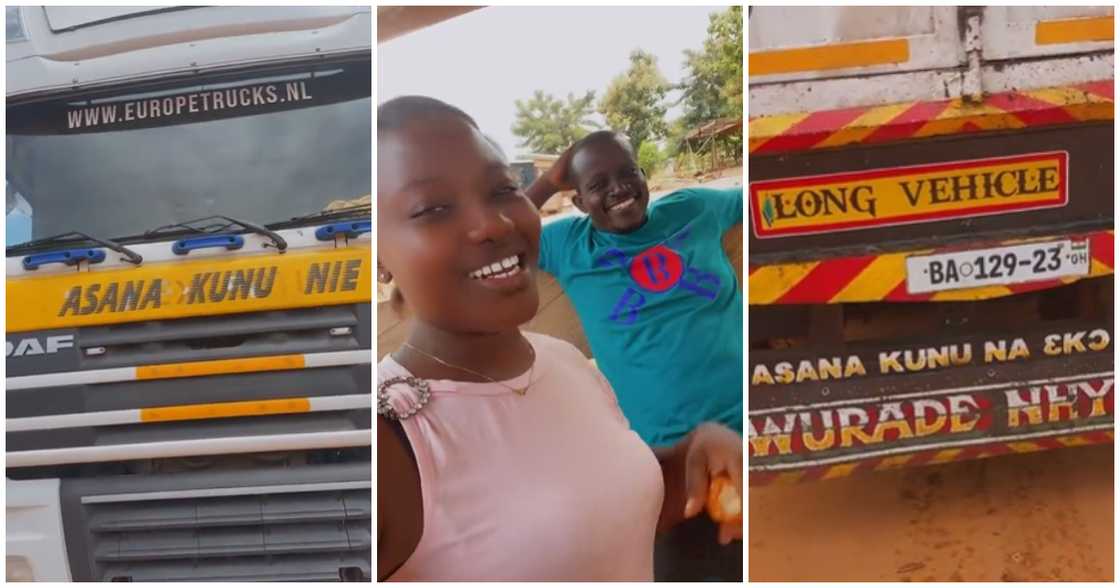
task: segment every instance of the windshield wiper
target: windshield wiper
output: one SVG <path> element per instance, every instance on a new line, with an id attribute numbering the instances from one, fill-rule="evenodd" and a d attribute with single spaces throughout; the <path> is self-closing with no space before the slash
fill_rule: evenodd
<path id="1" fill-rule="evenodd" d="M 327 221 L 372 217 L 372 204 L 361 204 L 328 210 L 323 210 L 291 218 L 287 220 L 267 224 L 266 226 L 272 229 L 283 229 L 292 228 L 318 221 Z"/>
<path id="2" fill-rule="evenodd" d="M 141 234 L 113 238 L 117 241 L 132 243 L 149 242 L 159 238 L 176 238 L 188 235 L 215 235 L 230 231 L 245 230 L 268 237 L 279 251 L 283 252 L 287 247 L 287 241 L 274 231 L 321 222 L 372 217 L 372 204 L 361 204 L 328 210 L 323 210 L 281 221 L 261 225 L 222 215 L 211 216 L 183 222 L 170 224 L 148 230 Z"/>
<path id="3" fill-rule="evenodd" d="M 280 253 L 287 249 L 287 242 L 282 236 L 266 227 L 231 217 L 220 215 L 216 215 L 188 221 L 167 225 L 146 231 L 139 238 L 146 240 L 151 240 L 157 237 L 187 234 L 216 234 L 228 231 L 237 227 L 267 237 Z M 138 237 L 127 237 L 131 240 Z"/>
<path id="4" fill-rule="evenodd" d="M 137 265 L 142 264 L 143 258 L 138 253 L 114 241 L 95 237 L 81 232 L 74 231 L 30 241 L 6 248 L 6 255 L 10 256 L 42 250 L 48 248 L 73 247 L 79 247 L 84 244 L 93 243 L 97 244 L 126 256 L 120 260 Z"/>

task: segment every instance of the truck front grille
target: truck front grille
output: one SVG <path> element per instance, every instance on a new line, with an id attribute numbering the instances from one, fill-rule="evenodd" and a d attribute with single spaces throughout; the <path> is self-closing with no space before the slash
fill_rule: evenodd
<path id="1" fill-rule="evenodd" d="M 169 489 L 136 491 L 134 482 L 116 487 L 129 489 L 124 494 L 72 492 L 66 521 L 68 546 L 75 580 L 114 581 L 311 581 L 368 580 L 371 576 L 371 495 L 368 481 L 270 482 L 260 486 L 248 481 L 239 485 L 184 488 L 168 480 L 191 480 L 195 475 L 146 477 L 163 478 L 157 486 Z M 242 472 L 245 478 L 257 478 L 256 472 Z"/>

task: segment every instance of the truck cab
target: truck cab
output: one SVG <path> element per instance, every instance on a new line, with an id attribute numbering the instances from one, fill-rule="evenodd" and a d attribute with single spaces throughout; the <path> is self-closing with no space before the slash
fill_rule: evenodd
<path id="1" fill-rule="evenodd" d="M 7 257 L 6 496 L 8 580 L 140 581 L 369 580 L 371 555 L 371 17 L 369 8 L 329 7 L 49 7 L 7 7 Z"/>

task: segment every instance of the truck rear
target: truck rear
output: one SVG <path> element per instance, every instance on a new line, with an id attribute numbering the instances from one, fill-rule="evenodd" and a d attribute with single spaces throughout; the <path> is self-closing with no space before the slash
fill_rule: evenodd
<path id="1" fill-rule="evenodd" d="M 149 8 L 8 7 L 7 16 L 7 163 L 6 528 L 7 580 L 143 581 L 148 580 L 369 580 L 371 555 L 371 254 L 370 237 L 371 21 L 368 7 L 266 8 L 205 7 Z"/>
<path id="2" fill-rule="evenodd" d="M 922 7 L 802 8 L 754 7 L 750 13 L 749 72 L 749 464 L 751 484 L 822 479 L 882 469 L 1113 442 L 1113 20 L 1111 7 Z"/>

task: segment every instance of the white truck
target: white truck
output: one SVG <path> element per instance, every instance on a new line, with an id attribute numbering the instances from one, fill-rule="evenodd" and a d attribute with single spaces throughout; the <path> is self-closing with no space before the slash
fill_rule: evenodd
<path id="1" fill-rule="evenodd" d="M 371 15 L 369 7 L 47 7 L 6 7 L 7 116 L 6 399 L 6 579 L 10 581 L 243 581 L 247 580 L 368 581 L 371 577 L 371 46 Z"/>

